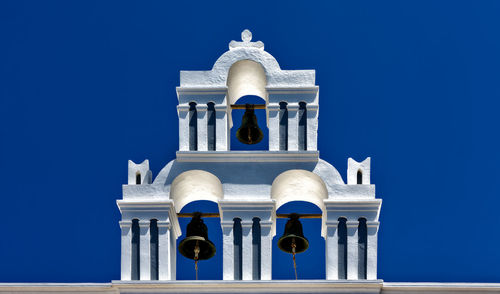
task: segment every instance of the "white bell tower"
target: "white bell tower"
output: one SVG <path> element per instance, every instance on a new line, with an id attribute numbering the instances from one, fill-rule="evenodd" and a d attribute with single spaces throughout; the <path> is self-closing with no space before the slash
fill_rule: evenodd
<path id="1" fill-rule="evenodd" d="M 223 280 L 272 280 L 272 251 L 272 240 L 276 232 L 276 209 L 290 201 L 306 201 L 314 204 L 322 210 L 322 236 L 325 240 L 326 280 L 377 280 L 377 238 L 381 200 L 375 198 L 375 186 L 370 183 L 370 157 L 359 163 L 348 158 L 347 185 L 337 170 L 329 163 L 320 159 L 317 147 L 319 99 L 319 88 L 315 83 L 315 70 L 282 70 L 275 58 L 265 51 L 262 41 L 252 42 L 252 34 L 246 29 L 242 34 L 242 41 L 231 41 L 228 50 L 215 63 L 212 69 L 207 71 L 180 71 L 180 85 L 177 89 L 179 125 L 179 149 L 174 160 L 168 163 L 153 180 L 147 160 L 140 164 L 129 162 L 129 182 L 123 188 L 123 199 L 117 201 L 121 214 L 122 243 L 121 280 L 176 280 L 176 240 L 181 234 L 177 215 L 186 204 L 200 200 L 209 200 L 218 204 L 223 236 L 223 246 L 217 250 L 223 254 Z M 265 109 L 269 134 L 262 140 L 268 140 L 269 150 L 243 151 L 231 150 L 232 109 L 238 109 L 237 100 L 246 95 L 258 96 L 266 102 L 260 108 Z M 241 238 L 241 250 L 235 250 L 235 238 Z"/>

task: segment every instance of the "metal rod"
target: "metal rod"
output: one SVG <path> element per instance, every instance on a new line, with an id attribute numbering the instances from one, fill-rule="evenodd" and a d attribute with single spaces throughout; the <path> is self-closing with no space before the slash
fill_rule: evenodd
<path id="1" fill-rule="evenodd" d="M 311 219 L 320 219 L 322 218 L 322 214 L 298 214 L 299 216 L 299 218 L 306 219 L 310 218 Z M 277 214 L 276 217 L 279 218 L 290 218 L 291 214 Z"/>
<path id="2" fill-rule="evenodd" d="M 299 214 L 299 217 L 303 219 L 320 219 L 322 218 L 322 214 Z M 220 213 L 203 213 L 202 212 L 201 217 L 208 218 L 218 218 L 220 217 Z M 195 213 L 179 213 L 176 215 L 180 218 L 184 218 L 193 217 Z M 276 217 L 279 218 L 290 218 L 290 214 L 277 214 Z"/>
<path id="3" fill-rule="evenodd" d="M 220 214 L 218 213 L 203 213 L 202 212 L 201 217 L 208 218 L 219 218 L 220 216 Z M 194 213 L 179 213 L 178 212 L 177 217 L 182 218 L 186 218 L 191 217 L 191 219 L 194 215 Z"/>
<path id="4" fill-rule="evenodd" d="M 231 104 L 233 105 L 230 105 L 231 109 L 241 109 L 245 110 L 246 109 L 246 105 L 242 104 L 244 105 Z M 266 109 L 266 104 L 253 104 L 253 108 L 256 109 Z"/>

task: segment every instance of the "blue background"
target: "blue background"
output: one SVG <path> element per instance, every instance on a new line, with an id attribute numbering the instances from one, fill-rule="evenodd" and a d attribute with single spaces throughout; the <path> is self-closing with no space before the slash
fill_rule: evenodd
<path id="1" fill-rule="evenodd" d="M 140 163 L 148 157 L 154 176 L 174 157 L 178 144 L 175 88 L 179 83 L 179 70 L 208 70 L 227 47 L 230 40 L 239 40 L 241 31 L 246 28 L 252 30 L 255 40 L 263 40 L 268 52 L 275 56 L 283 69 L 316 69 L 317 83 L 320 87 L 320 121 L 318 146 L 322 158 L 333 164 L 345 178 L 348 156 L 358 160 L 372 156 L 372 183 L 377 184 L 377 196 L 384 199 L 379 236 L 379 277 L 387 281 L 455 281 L 500 282 L 499 225 L 500 187 L 500 140 L 498 135 L 500 98 L 500 1 L 356 1 L 291 2 L 254 1 L 248 2 L 172 1 L 4 1 L 0 2 L 0 282 L 106 282 L 119 279 L 120 263 L 119 213 L 114 200 L 121 198 L 121 185 L 127 182 L 127 159 Z M 312 222 L 305 230 L 316 248 L 309 251 L 312 257 L 299 256 L 299 276 L 324 278 L 324 242 L 319 238 L 319 223 Z M 290 256 L 278 261 L 278 251 L 275 246 L 273 274 L 278 278 L 293 278 Z M 220 248 L 213 264 L 200 264 L 200 274 L 213 273 L 216 279 L 221 277 Z M 192 263 L 179 267 L 179 278 L 193 278 Z M 218 239 L 218 220 L 212 219 L 209 230 L 214 239 Z M 193 203 L 191 209 L 210 209 L 215 207 L 202 203 Z M 316 207 L 298 205 L 300 209 L 312 210 Z M 279 236 L 284 223 L 277 223 Z M 283 209 L 296 210 L 293 203 Z"/>

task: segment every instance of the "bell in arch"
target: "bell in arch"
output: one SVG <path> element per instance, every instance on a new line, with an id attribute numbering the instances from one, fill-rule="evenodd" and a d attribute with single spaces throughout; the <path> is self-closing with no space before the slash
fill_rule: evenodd
<path id="1" fill-rule="evenodd" d="M 300 253 L 305 251 L 309 246 L 308 240 L 304 237 L 303 232 L 302 225 L 299 220 L 299 215 L 295 213 L 291 213 L 290 217 L 285 226 L 285 231 L 282 237 L 278 241 L 278 247 L 283 251 L 287 253 L 291 253 L 293 256 L 293 263 L 295 275 L 295 278 L 298 279 L 297 272 L 297 266 L 295 257 L 296 253 Z"/>
<path id="2" fill-rule="evenodd" d="M 263 138 L 263 134 L 262 130 L 258 126 L 257 118 L 254 112 L 254 104 L 246 104 L 245 112 L 242 118 L 242 123 L 240 127 L 236 132 L 236 136 L 239 141 L 245 144 L 256 144 L 260 142 Z"/>
<path id="3" fill-rule="evenodd" d="M 285 226 L 285 230 L 283 235 L 278 241 L 278 246 L 283 252 L 294 254 L 304 252 L 309 246 L 309 242 L 304 236 L 301 222 L 299 220 L 299 214 L 293 213 L 289 215 L 290 217 Z"/>
<path id="4" fill-rule="evenodd" d="M 182 240 L 179 244 L 179 252 L 187 258 L 192 259 L 196 262 L 199 260 L 205 260 L 210 258 L 215 255 L 216 251 L 215 245 L 208 239 L 208 230 L 201 217 L 201 212 L 195 212 L 190 222 L 187 226 L 186 238 Z"/>

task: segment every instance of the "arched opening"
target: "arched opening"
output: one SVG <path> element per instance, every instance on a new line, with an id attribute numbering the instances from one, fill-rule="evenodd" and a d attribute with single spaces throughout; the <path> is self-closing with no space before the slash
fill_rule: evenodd
<path id="1" fill-rule="evenodd" d="M 157 221 L 156 219 L 151 219 L 150 222 L 150 274 L 151 280 L 158 280 L 159 278 L 159 239 Z"/>
<path id="2" fill-rule="evenodd" d="M 231 150 L 269 150 L 269 131 L 267 126 L 266 111 L 265 109 L 254 109 L 254 113 L 257 119 L 258 128 L 259 127 L 263 134 L 263 139 L 258 143 L 249 145 L 243 143 L 238 140 L 236 135 L 239 128 L 242 127 L 243 117 L 246 111 L 245 109 L 232 109 L 232 119 L 233 123 L 232 127 L 230 131 L 230 142 Z M 257 104 L 265 104 L 265 99 L 264 101 L 261 97 L 249 95 L 248 96 L 244 96 L 238 99 L 236 105 Z"/>
<path id="3" fill-rule="evenodd" d="M 131 229 L 132 233 L 131 248 L 131 280 L 139 280 L 140 278 L 140 233 L 139 220 L 137 219 L 133 219 Z"/>
<path id="4" fill-rule="evenodd" d="M 234 221 L 233 226 L 233 235 L 234 257 L 234 279 L 237 280 L 242 280 L 243 271 L 242 264 L 243 255 L 242 246 L 243 239 L 242 232 L 241 218 L 236 218 L 232 221 Z"/>
<path id="5" fill-rule="evenodd" d="M 277 176 L 272 183 L 271 192 L 271 198 L 276 200 L 276 207 L 278 208 L 284 204 L 293 201 L 302 201 L 306 200 L 309 202 L 314 204 L 324 211 L 324 204 L 323 200 L 328 197 L 328 192 L 325 184 L 321 178 L 316 174 L 306 170 L 297 169 L 293 169 L 284 172 Z"/>
<path id="6" fill-rule="evenodd" d="M 141 174 L 142 173 L 138 172 L 136 174 L 136 185 L 140 185 L 141 183 Z"/>
<path id="7" fill-rule="evenodd" d="M 309 248 L 304 252 L 296 254 L 297 272 L 298 279 L 325 279 L 326 275 L 325 266 L 325 241 L 321 234 L 322 219 L 318 218 L 298 218 L 302 225 L 304 237 L 309 241 Z M 295 280 L 292 255 L 279 249 L 277 243 L 280 237 L 283 235 L 288 218 L 278 218 L 276 224 L 276 235 L 273 239 L 272 260 L 272 275 L 273 279 L 278 279 Z M 288 214 L 292 213 L 307 214 L 321 214 L 321 208 L 311 203 L 302 201 L 293 201 L 280 206 L 277 211 L 277 214 Z"/>
<path id="8" fill-rule="evenodd" d="M 228 92 L 227 99 L 228 107 L 229 127 L 231 130 L 230 145 L 232 150 L 268 150 L 269 142 L 267 126 L 267 113 L 265 109 L 255 109 L 254 111 L 260 128 L 264 134 L 264 138 L 259 143 L 250 145 L 241 143 L 236 139 L 235 135 L 238 129 L 241 125 L 241 120 L 246 109 L 232 109 L 230 105 L 237 105 L 254 104 L 267 105 L 267 93 L 266 89 L 267 81 L 266 73 L 264 68 L 260 63 L 250 60 L 239 60 L 231 65 L 228 72 L 227 81 Z"/>
<path id="9" fill-rule="evenodd" d="M 359 220 L 358 233 L 358 278 L 361 279 L 367 279 L 367 222 L 366 218 L 360 218 Z"/>
<path id="10" fill-rule="evenodd" d="M 215 151 L 216 149 L 216 120 L 215 105 L 212 101 L 207 104 L 207 138 L 208 142 L 207 143 L 207 147 L 209 151 Z"/>
<path id="11" fill-rule="evenodd" d="M 359 169 L 357 172 L 357 184 L 363 184 L 363 175 L 361 170 Z"/>
<path id="12" fill-rule="evenodd" d="M 197 149 L 197 120 L 197 116 L 196 103 L 194 102 L 190 102 L 189 105 L 190 106 L 189 111 L 189 150 L 192 151 L 196 151 Z"/>
<path id="13" fill-rule="evenodd" d="M 298 117 L 298 149 L 301 150 L 307 150 L 307 114 L 306 103 L 304 102 L 300 102 L 299 104 Z"/>
<path id="14" fill-rule="evenodd" d="M 347 239 L 347 218 L 342 217 L 337 220 L 339 221 L 338 226 L 338 275 L 339 279 L 347 279 L 347 246 L 348 248 Z"/>
<path id="15" fill-rule="evenodd" d="M 170 197 L 174 202 L 176 211 L 178 212 L 182 210 L 184 206 L 191 202 L 201 200 L 207 200 L 215 202 L 222 199 L 223 193 L 222 185 L 219 179 L 214 175 L 206 171 L 200 170 L 189 170 L 178 175 L 172 182 L 170 192 Z"/>
<path id="16" fill-rule="evenodd" d="M 215 244 L 216 252 L 212 258 L 205 260 L 200 260 L 198 263 L 198 280 L 222 280 L 222 231 L 220 218 L 214 217 L 202 217 L 203 221 L 207 227 L 209 240 Z M 176 268 L 177 268 L 176 275 L 177 280 L 196 280 L 194 260 L 187 258 L 180 254 L 177 249 Z M 183 213 L 192 213 L 196 212 L 209 213 L 219 213 L 217 202 L 202 200 L 191 202 L 184 206 L 180 212 Z M 186 229 L 188 224 L 192 219 L 188 217 L 181 217 L 179 220 L 179 224 L 181 228 L 182 234 L 177 240 L 177 248 L 179 248 L 179 244 L 186 236 Z"/>
<path id="17" fill-rule="evenodd" d="M 279 116 L 279 150 L 288 150 L 288 116 L 287 103 L 285 102 L 280 102 L 279 105 L 280 105 Z"/>
<path id="18" fill-rule="evenodd" d="M 260 280 L 261 278 L 261 234 L 260 219 L 256 217 L 257 218 L 253 218 L 252 231 L 252 266 L 253 280 Z"/>

